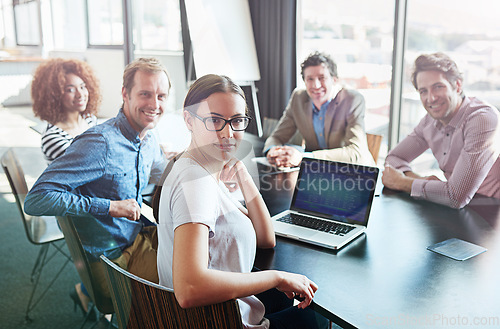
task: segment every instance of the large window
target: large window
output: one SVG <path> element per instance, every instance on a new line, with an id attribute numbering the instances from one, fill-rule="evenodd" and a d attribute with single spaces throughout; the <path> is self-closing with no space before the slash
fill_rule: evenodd
<path id="1" fill-rule="evenodd" d="M 407 17 L 407 44 L 405 55 L 403 90 L 403 102 L 400 115 L 400 139 L 406 137 L 426 113 L 422 105 L 418 94 L 410 81 L 414 60 L 422 53 L 444 52 L 456 61 L 464 76 L 464 91 L 467 96 L 475 96 L 500 108 L 500 21 L 497 16 L 500 11 L 500 0 L 477 0 L 473 1 L 463 0 L 408 0 Z M 437 166 L 433 156 L 429 151 L 415 160 L 419 170 L 432 172 Z"/>
<path id="2" fill-rule="evenodd" d="M 71 1 L 61 0 L 51 0 L 54 48 L 59 49 L 79 50 L 87 48 L 87 24 L 89 34 L 88 41 L 91 46 L 121 46 L 123 42 L 122 0 L 108 0 L 104 1 L 90 0 L 75 0 Z M 132 12 L 133 36 L 135 50 L 182 51 L 181 27 L 180 23 L 179 0 L 131 0 L 133 7 Z M 87 23 L 85 13 L 87 9 L 89 14 Z"/>
<path id="3" fill-rule="evenodd" d="M 133 4 L 134 43 L 136 50 L 157 50 L 182 51 L 182 46 L 179 0 L 135 0 Z"/>
<path id="4" fill-rule="evenodd" d="M 12 1 L 8 0 L 0 0 L 0 47 L 12 47 L 16 45 L 15 39 L 15 35 L 13 14 L 13 10 Z"/>
<path id="5" fill-rule="evenodd" d="M 122 0 L 87 0 L 88 19 L 89 41 L 89 46 L 118 46 L 123 45 L 124 41 L 123 22 Z"/>
<path id="6" fill-rule="evenodd" d="M 65 0 L 51 0 L 51 11 L 53 31 L 54 48 L 58 49 L 77 50 L 86 49 L 87 45 L 85 14 L 85 5 L 84 0 L 73 0 L 69 1 Z"/>
<path id="7" fill-rule="evenodd" d="M 17 45 L 24 46 L 36 46 L 40 45 L 40 33 L 39 6 L 38 2 L 34 0 L 13 0 L 15 27 Z"/>
<path id="8" fill-rule="evenodd" d="M 309 1 L 303 0 L 301 4 L 298 37 L 299 48 L 297 53 L 299 64 L 310 53 L 317 50 L 330 54 L 337 64 L 340 82 L 361 92 L 365 98 L 367 108 L 365 122 L 367 132 L 379 134 L 387 136 L 389 117 L 392 54 L 393 46 L 394 2 L 385 0 L 321 0 Z M 298 86 L 303 85 L 299 69 Z M 381 157 L 385 156 L 386 150 L 381 148 Z"/>
<path id="9" fill-rule="evenodd" d="M 464 73 L 464 90 L 467 96 L 476 96 L 491 103 L 500 109 L 500 21 L 497 16 L 500 11 L 500 0 L 478 0 L 472 1 L 458 0 L 409 0 L 408 4 L 407 25 L 407 47 L 405 57 L 405 72 L 402 115 L 400 137 L 404 138 L 418 121 L 425 113 L 417 93 L 411 83 L 410 78 L 414 61 L 417 56 L 423 53 L 444 52 L 457 62 L 459 69 Z"/>
<path id="10" fill-rule="evenodd" d="M 407 136 L 426 113 L 410 80 L 413 63 L 416 57 L 422 53 L 445 52 L 456 61 L 464 76 L 464 88 L 466 95 L 478 97 L 500 108 L 500 21 L 497 16 L 500 9 L 500 1 L 496 0 L 407 0 L 406 17 L 399 17 L 406 21 L 406 40 L 404 60 L 402 104 L 399 115 L 399 141 Z M 365 97 L 367 108 L 365 123 L 367 132 L 388 135 L 390 95 L 395 1 L 383 0 L 342 0 L 330 1 L 326 0 L 310 1 L 303 0 L 300 7 L 298 62 L 306 57 L 308 53 L 317 50 L 330 53 L 338 65 L 340 78 L 343 83 L 360 91 Z M 435 174 L 438 169 L 431 152 L 427 152 L 415 160 L 416 170 Z M 386 150 L 381 149 L 381 157 L 385 156 Z"/>

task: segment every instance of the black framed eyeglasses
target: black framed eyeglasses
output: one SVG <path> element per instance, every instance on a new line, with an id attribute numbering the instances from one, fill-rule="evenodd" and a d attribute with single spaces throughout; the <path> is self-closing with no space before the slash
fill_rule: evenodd
<path id="1" fill-rule="evenodd" d="M 212 116 L 203 118 L 195 113 L 191 112 L 190 113 L 203 122 L 207 130 L 212 131 L 220 131 L 224 129 L 228 122 L 233 131 L 241 131 L 245 130 L 248 126 L 252 118 L 247 116 L 236 117 L 231 119 L 227 120 L 223 118 Z"/>

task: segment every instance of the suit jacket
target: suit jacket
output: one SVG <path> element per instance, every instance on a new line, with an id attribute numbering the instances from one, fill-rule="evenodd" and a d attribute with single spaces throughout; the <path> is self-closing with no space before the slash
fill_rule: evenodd
<path id="1" fill-rule="evenodd" d="M 327 149 L 320 149 L 313 125 L 313 109 L 312 102 L 305 89 L 295 89 L 285 110 L 275 129 L 265 142 L 264 150 L 268 150 L 270 147 L 287 143 L 298 130 L 304 138 L 307 152 L 311 152 L 315 158 L 370 165 L 376 165 L 368 148 L 364 126 L 365 103 L 362 95 L 357 91 L 343 88 L 329 104 L 325 118 L 325 130 Z"/>

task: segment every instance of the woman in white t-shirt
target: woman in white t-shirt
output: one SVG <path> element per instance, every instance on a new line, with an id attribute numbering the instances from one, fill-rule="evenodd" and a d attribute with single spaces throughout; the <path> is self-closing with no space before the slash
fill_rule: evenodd
<path id="1" fill-rule="evenodd" d="M 63 154 L 75 137 L 89 128 L 97 124 L 96 114 L 101 101 L 99 82 L 92 69 L 86 62 L 76 59 L 53 58 L 43 63 L 37 68 L 32 82 L 31 93 L 33 101 L 33 111 L 36 116 L 47 122 L 47 126 L 41 137 L 43 155 L 49 163 Z"/>
<path id="2" fill-rule="evenodd" d="M 257 248 L 273 248 L 276 242 L 273 228 L 267 208 L 245 165 L 236 158 L 235 154 L 250 120 L 248 116 L 244 93 L 238 85 L 225 76 L 206 75 L 195 82 L 189 90 L 184 103 L 184 120 L 191 134 L 191 143 L 182 155 L 176 160 L 161 189 L 158 204 L 153 205 L 159 216 L 158 235 L 158 267 L 160 284 L 174 289 L 177 300 L 182 307 L 190 307 L 212 304 L 236 298 L 239 304 L 244 328 L 320 328 L 314 312 L 308 307 L 317 289 L 316 284 L 303 275 L 271 270 L 251 272 Z M 273 290 L 283 296 L 282 292 L 291 300 L 295 295 L 304 298 L 295 308 L 291 302 L 274 314 L 267 314 L 264 304 L 254 295 Z M 229 182 L 238 184 L 245 201 L 246 208 L 233 198 L 224 184 Z M 321 318 L 321 327 L 325 326 L 327 321 Z"/>

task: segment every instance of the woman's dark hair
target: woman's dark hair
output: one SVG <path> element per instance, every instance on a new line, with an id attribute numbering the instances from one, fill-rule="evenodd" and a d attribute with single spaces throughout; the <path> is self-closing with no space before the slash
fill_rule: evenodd
<path id="1" fill-rule="evenodd" d="M 211 95 L 217 93 L 233 93 L 242 97 L 245 101 L 246 106 L 246 97 L 241 87 L 228 77 L 223 75 L 208 74 L 195 81 L 191 86 L 186 96 L 183 107 L 186 112 L 186 110 L 192 112 L 197 110 L 197 106 Z M 245 108 L 246 115 L 248 111 L 247 105 Z"/>
<path id="2" fill-rule="evenodd" d="M 62 99 L 66 82 L 66 75 L 71 73 L 81 78 L 85 84 L 89 94 L 87 106 L 82 115 L 87 116 L 92 114 L 95 115 L 101 102 L 101 94 L 98 80 L 89 64 L 83 61 L 76 59 L 71 59 L 55 58 L 47 61 L 38 66 L 34 75 L 31 88 L 31 94 L 33 101 L 33 109 L 35 116 L 52 124 L 66 120 L 67 114 L 63 108 L 62 103 Z"/>
<path id="3" fill-rule="evenodd" d="M 245 111 L 248 115 L 248 108 L 246 104 L 246 97 L 241 87 L 228 77 L 223 75 L 209 74 L 196 80 L 191 86 L 186 96 L 183 107 L 185 111 L 196 112 L 199 104 L 213 94 L 218 93 L 232 93 L 241 96 L 245 102 Z M 182 154 L 179 154 L 170 161 L 157 186 L 156 186 L 152 201 L 153 215 L 158 224 L 159 222 L 159 218 L 158 213 L 160 196 L 163 184 L 175 161 L 179 159 Z"/>

